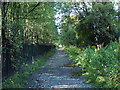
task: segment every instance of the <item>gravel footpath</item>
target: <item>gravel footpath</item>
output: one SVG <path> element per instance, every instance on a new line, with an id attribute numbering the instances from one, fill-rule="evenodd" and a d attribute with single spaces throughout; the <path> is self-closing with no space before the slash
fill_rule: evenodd
<path id="1" fill-rule="evenodd" d="M 49 59 L 43 67 L 41 67 L 41 69 L 35 72 L 34 73 L 34 74 L 27 78 L 28 84 L 24 86 L 26 87 L 24 88 L 90 88 L 91 86 L 90 84 L 86 84 L 84 83 L 85 79 L 83 76 L 78 77 L 80 78 L 72 77 L 70 73 L 71 72 L 76 71 L 81 69 L 79 68 L 74 68 L 64 67 L 64 64 L 67 64 L 71 62 L 68 57 L 67 57 L 62 49 L 58 49 L 55 54 L 51 57 Z"/>

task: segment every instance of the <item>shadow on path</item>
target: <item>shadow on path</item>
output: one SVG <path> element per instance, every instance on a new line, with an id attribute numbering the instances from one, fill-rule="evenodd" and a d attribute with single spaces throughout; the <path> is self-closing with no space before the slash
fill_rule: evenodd
<path id="1" fill-rule="evenodd" d="M 86 84 L 84 83 L 85 79 L 83 76 L 81 76 L 78 78 L 72 77 L 70 74 L 70 73 L 81 69 L 79 68 L 72 68 L 64 67 L 65 64 L 71 63 L 71 62 L 67 56 L 66 56 L 64 52 L 60 47 L 53 56 L 49 58 L 49 59 L 44 66 L 42 66 L 40 70 L 37 71 L 30 76 L 28 80 L 28 84 L 24 87 L 27 88 L 90 88 L 91 86 L 90 84 Z"/>

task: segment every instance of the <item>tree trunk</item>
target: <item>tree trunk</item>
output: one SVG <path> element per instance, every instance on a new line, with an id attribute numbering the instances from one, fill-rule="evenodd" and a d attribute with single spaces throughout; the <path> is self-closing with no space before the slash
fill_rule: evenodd
<path id="1" fill-rule="evenodd" d="M 5 6 L 7 4 L 4 2 L 0 3 L 2 4 L 2 9 L 1 7 L 2 11 L 2 68 L 4 72 L 3 71 L 3 76 L 5 73 L 5 76 L 8 76 L 9 72 L 8 72 L 10 68 L 10 45 L 9 41 L 6 37 L 6 29 L 7 31 L 6 22 L 7 24 L 6 14 L 7 14 Z"/>

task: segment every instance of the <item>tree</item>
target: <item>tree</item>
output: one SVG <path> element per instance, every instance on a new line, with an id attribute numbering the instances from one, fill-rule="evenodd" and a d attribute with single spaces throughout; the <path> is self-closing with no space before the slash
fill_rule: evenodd
<path id="1" fill-rule="evenodd" d="M 20 68 L 19 67 L 25 60 L 22 56 L 22 50 L 25 48 L 23 47 L 26 43 L 26 45 L 32 44 L 41 45 L 54 45 L 56 41 L 57 33 L 57 28 L 56 28 L 54 15 L 55 11 L 54 7 L 54 3 L 40 2 L 39 3 L 35 2 L 31 3 L 32 2 L 4 2 L 2 5 L 2 36 L 3 46 L 5 54 L 3 58 L 7 58 L 5 62 L 9 61 L 12 63 L 12 67 L 13 67 L 16 69 Z"/>
<path id="2" fill-rule="evenodd" d="M 87 2 L 80 2 L 78 3 L 61 3 L 64 5 L 61 5 L 61 13 L 63 13 L 63 17 L 72 14 L 75 16 L 74 20 L 69 20 L 71 18 L 67 17 L 66 19 L 68 19 L 65 21 L 64 19 L 64 23 L 61 26 L 63 25 L 64 26 L 66 25 L 66 29 L 65 26 L 64 29 L 65 31 L 65 28 L 67 32 L 71 30 L 67 29 L 72 25 L 75 27 L 70 29 L 74 29 L 72 31 L 76 33 L 77 43 L 76 41 L 78 47 L 81 46 L 95 45 L 100 44 L 104 44 L 104 46 L 108 44 L 111 40 L 114 41 L 118 39 L 117 36 L 118 31 L 117 27 L 117 23 L 116 12 L 114 9 L 113 4 L 115 3 L 107 2 L 108 3 L 100 2 L 102 3 L 96 2 L 91 3 Z M 70 37 L 67 34 L 66 32 L 66 37 Z M 67 24 L 71 22 L 73 23 L 71 24 Z M 67 20 L 70 22 L 66 22 Z M 73 21 L 75 22 L 72 22 Z"/>

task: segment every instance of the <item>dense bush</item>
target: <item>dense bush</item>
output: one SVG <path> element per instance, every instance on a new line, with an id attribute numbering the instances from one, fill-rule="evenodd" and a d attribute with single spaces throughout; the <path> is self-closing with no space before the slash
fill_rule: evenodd
<path id="1" fill-rule="evenodd" d="M 120 76 L 119 78 L 120 74 L 119 72 L 120 70 L 120 62 L 119 64 L 120 57 L 119 52 L 120 54 L 120 44 L 116 42 L 110 42 L 110 44 L 109 44 L 105 47 L 98 49 L 94 47 L 90 47 L 83 49 L 85 50 L 80 50 L 80 49 L 73 46 L 71 46 L 67 48 L 65 48 L 66 54 L 78 64 L 82 69 L 84 73 L 82 74 L 85 75 L 88 80 L 87 83 L 95 83 L 95 87 L 110 88 L 114 88 L 112 87 L 117 88 L 115 87 L 120 88 L 120 82 L 119 84 Z"/>

